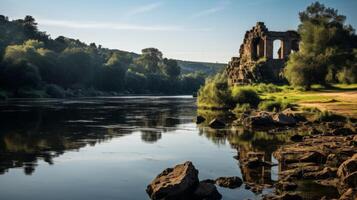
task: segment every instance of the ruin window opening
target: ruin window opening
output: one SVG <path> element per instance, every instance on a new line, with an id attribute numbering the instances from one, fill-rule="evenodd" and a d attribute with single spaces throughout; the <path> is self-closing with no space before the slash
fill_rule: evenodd
<path id="1" fill-rule="evenodd" d="M 283 59 L 283 41 L 279 39 L 277 39 L 273 41 L 273 59 Z"/>
<path id="2" fill-rule="evenodd" d="M 253 44 L 252 55 L 254 56 L 252 56 L 254 60 L 259 60 L 259 59 L 264 57 L 264 40 L 261 38 L 256 38 L 253 40 Z"/>

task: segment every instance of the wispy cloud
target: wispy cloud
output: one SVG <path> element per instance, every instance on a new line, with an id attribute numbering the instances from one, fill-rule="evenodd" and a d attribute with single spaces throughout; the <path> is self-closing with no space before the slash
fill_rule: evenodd
<path id="1" fill-rule="evenodd" d="M 191 29 L 183 26 L 173 25 L 138 25 L 134 24 L 114 23 L 104 23 L 96 22 L 74 21 L 57 20 L 45 19 L 38 19 L 38 23 L 41 25 L 49 26 L 66 28 L 87 29 L 96 29 L 117 30 L 140 31 L 209 31 L 211 30 L 206 28 L 204 29 Z"/>
<path id="2" fill-rule="evenodd" d="M 221 1 L 219 4 L 214 7 L 208 8 L 204 10 L 202 10 L 192 15 L 192 18 L 197 18 L 210 15 L 216 13 L 217 13 L 225 9 L 229 3 L 229 1 Z"/>
<path id="3" fill-rule="evenodd" d="M 149 4 L 138 7 L 128 11 L 126 14 L 127 17 L 133 16 L 139 14 L 149 12 L 154 10 L 160 7 L 161 5 L 162 7 L 162 2 L 156 2 Z"/>

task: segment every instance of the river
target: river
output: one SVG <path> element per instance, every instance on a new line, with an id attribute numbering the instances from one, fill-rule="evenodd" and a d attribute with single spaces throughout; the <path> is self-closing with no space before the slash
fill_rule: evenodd
<path id="1" fill-rule="evenodd" d="M 198 126 L 192 121 L 196 115 L 195 98 L 188 96 L 138 96 L 134 97 L 113 97 L 66 99 L 14 99 L 0 103 L 0 199 L 8 200 L 17 199 L 35 200 L 48 199 L 54 200 L 73 199 L 106 199 L 137 200 L 148 199 L 145 189 L 152 179 L 164 169 L 185 161 L 190 160 L 199 171 L 199 179 L 214 179 L 221 176 L 239 176 L 246 182 L 252 182 L 263 185 L 272 185 L 278 178 L 278 166 L 260 169 L 254 171 L 240 167 L 238 156 L 243 157 L 250 151 L 265 152 L 265 160 L 276 163 L 271 153 L 289 136 L 271 134 L 264 132 L 250 132 L 245 130 L 229 128 L 217 131 L 204 125 Z M 246 188 L 244 183 L 240 188 L 232 189 L 218 188 L 224 199 L 260 199 L 262 194 L 268 193 L 273 190 L 268 188 L 260 192 L 254 193 Z"/>

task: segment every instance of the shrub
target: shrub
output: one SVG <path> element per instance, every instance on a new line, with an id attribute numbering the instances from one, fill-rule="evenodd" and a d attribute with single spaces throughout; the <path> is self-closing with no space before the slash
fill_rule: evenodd
<path id="1" fill-rule="evenodd" d="M 65 91 L 61 87 L 54 84 L 51 84 L 46 87 L 46 92 L 50 97 L 57 98 L 64 98 L 65 96 Z"/>
<path id="2" fill-rule="evenodd" d="M 259 104 L 259 108 L 260 110 L 271 111 L 281 111 L 289 107 L 291 107 L 291 105 L 289 103 L 281 101 L 267 100 L 268 101 L 264 101 Z"/>
<path id="3" fill-rule="evenodd" d="M 276 85 L 269 83 L 271 84 L 267 84 L 261 83 L 257 85 L 255 86 L 257 87 L 255 87 L 257 91 L 257 92 L 262 93 L 271 93 L 280 92 L 283 90 L 281 89 Z"/>
<path id="4" fill-rule="evenodd" d="M 198 107 L 205 108 L 230 108 L 234 106 L 235 105 L 233 101 L 232 102 L 232 98 L 230 90 L 228 86 L 228 82 L 227 77 L 225 73 L 218 73 L 213 77 L 209 78 L 205 81 L 205 85 L 202 86 L 199 91 L 197 101 Z"/>
<path id="5" fill-rule="evenodd" d="M 254 90 L 245 88 L 235 87 L 232 90 L 232 98 L 235 103 L 240 104 L 248 104 L 252 107 L 257 107 L 260 102 L 260 98 L 256 92 Z"/>

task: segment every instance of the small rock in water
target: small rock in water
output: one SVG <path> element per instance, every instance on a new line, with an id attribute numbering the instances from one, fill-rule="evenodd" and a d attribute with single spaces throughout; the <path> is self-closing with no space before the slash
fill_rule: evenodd
<path id="1" fill-rule="evenodd" d="M 216 129 L 224 128 L 225 127 L 225 123 L 224 123 L 221 121 L 215 118 L 215 119 L 212 120 L 209 124 L 210 127 Z"/>
<path id="2" fill-rule="evenodd" d="M 236 188 L 241 186 L 243 182 L 241 179 L 241 178 L 235 176 L 233 177 L 220 177 L 216 179 L 216 184 L 222 187 L 223 187 L 232 188 L 230 189 Z"/>
<path id="3" fill-rule="evenodd" d="M 198 176 L 198 172 L 190 161 L 188 161 L 183 164 L 176 165 L 174 168 L 168 168 L 158 175 L 147 187 L 146 191 L 151 199 L 155 200 L 162 199 L 178 199 L 192 196 L 196 188 L 199 183 Z"/>
<path id="4" fill-rule="evenodd" d="M 199 115 L 199 116 L 196 117 L 196 124 L 200 124 L 204 122 L 206 119 L 203 117 Z"/>
<path id="5" fill-rule="evenodd" d="M 218 191 L 215 185 L 214 184 L 202 181 L 201 181 L 198 186 L 194 193 L 194 199 L 205 200 L 219 200 L 223 197 L 222 196 Z"/>

